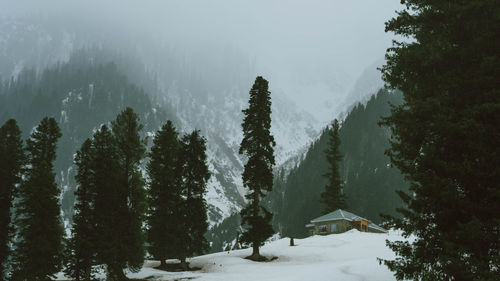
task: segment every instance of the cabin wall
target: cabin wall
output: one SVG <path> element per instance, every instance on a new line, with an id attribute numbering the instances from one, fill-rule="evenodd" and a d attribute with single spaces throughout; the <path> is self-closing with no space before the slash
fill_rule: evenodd
<path id="1" fill-rule="evenodd" d="M 342 233 L 347 231 L 353 228 L 350 222 L 343 220 L 338 220 L 334 221 L 329 221 L 316 223 L 313 229 L 313 234 L 324 235 L 335 233 Z"/>

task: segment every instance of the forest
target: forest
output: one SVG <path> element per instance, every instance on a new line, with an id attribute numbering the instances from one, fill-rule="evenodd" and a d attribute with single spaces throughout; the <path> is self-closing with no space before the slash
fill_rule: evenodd
<path id="1" fill-rule="evenodd" d="M 425 1 L 409 0 L 366 3 L 320 0 L 314 4 L 279 1 L 272 3 L 221 0 L 214 3 L 133 3 L 92 5 L 88 3 L 8 3 L 0 7 L 0 279 L 13 281 L 80 280 L 334 280 L 455 280 L 494 281 L 500 276 L 500 130 L 499 56 L 500 37 L 498 1 Z M 369 231 L 371 225 L 380 231 Z"/>

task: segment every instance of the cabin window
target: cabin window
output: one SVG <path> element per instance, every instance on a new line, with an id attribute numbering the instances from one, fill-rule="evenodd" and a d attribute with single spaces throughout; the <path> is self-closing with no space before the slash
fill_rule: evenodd
<path id="1" fill-rule="evenodd" d="M 327 231 L 327 226 L 325 225 L 320 225 L 319 228 L 319 232 L 322 233 L 326 233 Z"/>
<path id="2" fill-rule="evenodd" d="M 338 232 L 338 225 L 336 224 L 331 224 L 330 229 L 331 227 L 330 231 L 334 233 Z"/>

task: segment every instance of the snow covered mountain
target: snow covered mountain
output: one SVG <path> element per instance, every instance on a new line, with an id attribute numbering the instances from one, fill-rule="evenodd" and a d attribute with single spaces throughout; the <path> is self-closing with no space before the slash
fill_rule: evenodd
<path id="1" fill-rule="evenodd" d="M 49 20 L 1 20 L 0 28 L 0 75 L 5 78 L 17 79 L 25 67 L 35 68 L 34 76 L 40 75 L 44 69 L 58 63 L 87 63 L 95 66 L 114 61 L 118 72 L 125 74 L 130 82 L 144 89 L 148 93 L 149 99 L 130 97 L 124 100 L 119 94 L 109 92 L 106 104 L 113 105 L 111 109 L 95 103 L 98 79 L 85 79 L 66 87 L 55 86 L 57 92 L 46 102 L 52 104 L 51 111 L 39 113 L 54 116 L 69 135 L 66 142 L 61 145 L 68 155 L 57 155 L 62 159 L 57 171 L 59 183 L 65 195 L 62 199 L 66 218 L 71 213 L 74 170 L 72 166 L 72 155 L 91 131 L 83 132 L 81 128 L 75 128 L 84 114 L 97 114 L 98 118 L 92 118 L 97 124 L 87 124 L 86 128 L 95 128 L 119 111 L 119 105 L 141 103 L 139 111 L 144 120 L 152 123 L 146 125 L 147 135 L 151 136 L 167 118 L 173 119 L 183 133 L 198 128 L 207 139 L 209 168 L 212 173 L 206 197 L 209 207 L 209 219 L 212 226 L 240 209 L 244 203 L 244 191 L 241 181 L 244 159 L 238 152 L 240 142 L 242 138 L 241 128 L 242 114 L 241 110 L 247 106 L 248 94 L 256 74 L 246 57 L 237 51 L 215 49 L 209 59 L 196 53 L 192 54 L 178 51 L 161 45 L 156 46 L 149 41 L 118 49 L 121 40 L 107 40 L 101 35 L 85 30 L 58 25 Z M 272 133 L 277 141 L 276 156 L 278 166 L 304 148 L 319 134 L 318 124 L 312 116 L 302 111 L 282 93 L 272 93 Z M 34 116 L 23 122 L 28 129 L 34 126 L 38 116 Z M 81 49 L 86 46 L 97 46 L 89 48 Z M 83 104 L 88 106 L 85 112 Z"/>

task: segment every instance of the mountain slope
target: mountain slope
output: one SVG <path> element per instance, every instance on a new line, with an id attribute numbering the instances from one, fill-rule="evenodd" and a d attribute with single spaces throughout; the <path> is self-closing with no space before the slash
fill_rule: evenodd
<path id="1" fill-rule="evenodd" d="M 144 135 L 155 130 L 166 120 L 174 118 L 170 112 L 166 112 L 163 108 L 153 104 L 144 91 L 129 82 L 125 76 L 119 72 L 115 64 L 111 63 L 101 64 L 95 64 L 89 61 L 70 60 L 70 63 L 56 65 L 44 71 L 37 76 L 33 70 L 23 70 L 16 79 L 2 85 L 0 89 L 0 112 L 2 112 L 0 119 L 2 123 L 9 118 L 16 118 L 25 137 L 29 134 L 31 129 L 45 116 L 52 116 L 58 121 L 63 135 L 58 144 L 55 168 L 58 183 L 62 191 L 62 209 L 65 222 L 70 221 L 74 201 L 73 192 L 76 185 L 74 179 L 73 155 L 86 138 L 90 137 L 99 126 L 114 119 L 119 112 L 129 105 L 138 113 L 145 128 Z"/>
<path id="2" fill-rule="evenodd" d="M 377 125 L 380 117 L 389 115 L 389 103 L 398 104 L 402 99 L 401 93 L 392 93 L 382 90 L 369 100 L 366 106 L 359 104 L 350 112 L 342 123 L 340 134 L 341 143 L 340 152 L 343 156 L 340 168 L 340 174 L 345 184 L 344 191 L 347 197 L 348 210 L 372 220 L 377 223 L 381 222 L 380 213 L 395 214 L 395 208 L 402 204 L 394 190 L 407 188 L 402 176 L 399 171 L 390 167 L 389 160 L 383 153 L 389 146 L 389 131 Z M 327 164 L 324 152 L 327 146 L 328 132 L 325 130 L 317 141 L 311 145 L 304 158 L 296 168 L 292 169 L 288 175 L 283 172 L 278 173 L 275 182 L 275 188 L 268 198 L 269 203 L 274 212 L 274 229 L 285 236 L 304 237 L 307 233 L 305 226 L 310 220 L 322 214 L 324 208 L 320 202 L 320 195 L 326 184 L 326 178 L 322 176 L 327 172 Z"/>
<path id="3" fill-rule="evenodd" d="M 207 140 L 209 166 L 212 176 L 208 184 L 207 200 L 209 221 L 212 226 L 240 209 L 244 203 L 241 176 L 244 161 L 238 153 L 241 136 L 241 110 L 246 105 L 247 89 L 233 87 L 229 92 L 215 94 L 207 99 L 199 99 L 200 93 L 191 92 L 194 88 L 171 90 L 165 93 L 158 88 L 154 79 L 148 79 L 148 73 L 141 72 L 141 64 L 106 49 L 98 48 L 90 48 L 74 51 L 66 63 L 60 63 L 42 71 L 26 69 L 19 72 L 16 77 L 4 82 L 0 90 L 0 123 L 12 117 L 17 119 L 26 137 L 39 120 L 45 116 L 53 116 L 59 121 L 63 132 L 63 137 L 59 143 L 58 156 L 56 164 L 57 179 L 63 191 L 62 204 L 65 222 L 71 218 L 75 185 L 72 157 L 85 138 L 89 137 L 99 125 L 113 120 L 124 107 L 131 106 L 140 115 L 145 127 L 144 135 L 151 136 L 168 119 L 172 119 L 181 132 L 188 132 L 194 129 L 200 129 Z M 278 97 L 273 106 L 273 131 L 278 141 L 278 159 L 284 159 L 307 143 L 315 134 L 312 119 L 305 114 L 294 111 L 293 106 L 285 99 Z M 131 82 L 135 80 L 149 91 L 147 92 Z M 128 76 L 123 74 L 122 69 L 127 69 Z M 174 80 L 164 80 L 174 84 Z M 195 87 L 203 89 L 203 84 Z"/>

